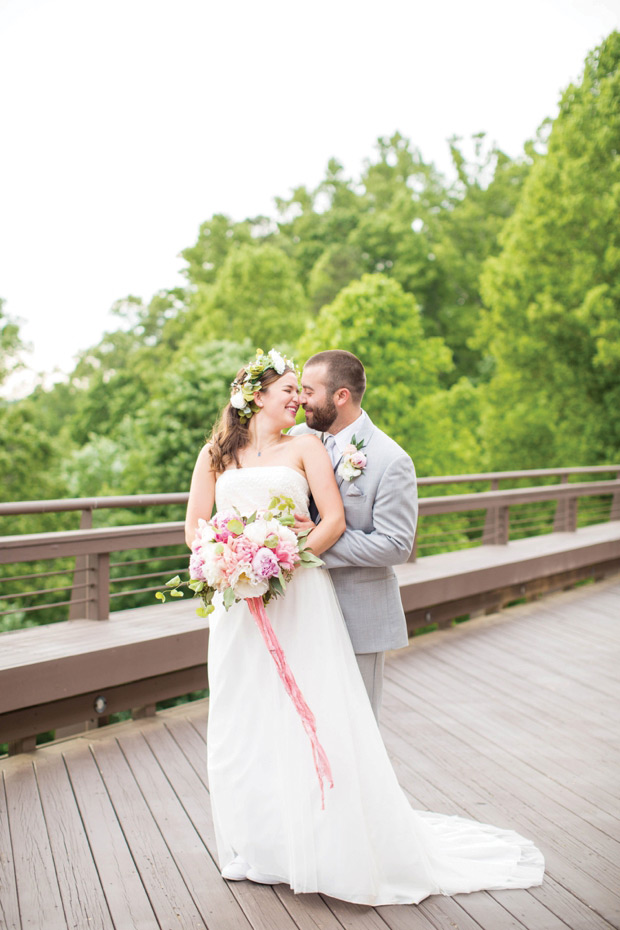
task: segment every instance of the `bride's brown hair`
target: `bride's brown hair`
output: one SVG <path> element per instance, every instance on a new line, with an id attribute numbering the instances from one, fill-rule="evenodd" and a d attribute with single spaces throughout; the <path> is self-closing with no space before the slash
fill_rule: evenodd
<path id="1" fill-rule="evenodd" d="M 223 410 L 213 429 L 210 437 L 207 441 L 213 470 L 217 473 L 221 473 L 234 462 L 236 468 L 240 468 L 239 453 L 249 442 L 249 423 L 251 419 L 242 420 L 237 410 L 229 401 Z M 288 368 L 281 376 L 273 368 L 269 368 L 260 374 L 255 380 L 260 382 L 260 393 L 266 391 L 268 387 L 292 369 Z M 235 381 L 241 382 L 246 374 L 247 368 L 241 368 L 237 374 Z"/>

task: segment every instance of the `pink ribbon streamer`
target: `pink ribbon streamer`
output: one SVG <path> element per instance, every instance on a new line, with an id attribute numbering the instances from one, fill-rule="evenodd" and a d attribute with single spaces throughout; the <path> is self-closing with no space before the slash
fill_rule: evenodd
<path id="1" fill-rule="evenodd" d="M 314 764 L 320 786 L 323 811 L 325 806 L 324 781 L 328 782 L 330 788 L 333 788 L 333 778 L 327 756 L 317 737 L 316 722 L 314 715 L 307 704 L 298 686 L 265 610 L 261 597 L 246 598 L 249 609 L 274 660 L 281 680 L 301 719 L 304 728 L 311 742 Z"/>

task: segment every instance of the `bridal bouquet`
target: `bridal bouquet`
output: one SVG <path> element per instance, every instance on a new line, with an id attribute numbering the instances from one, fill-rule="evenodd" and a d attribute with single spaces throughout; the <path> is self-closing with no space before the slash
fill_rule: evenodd
<path id="1" fill-rule="evenodd" d="M 298 536 L 292 531 L 294 503 L 290 498 L 274 496 L 267 510 L 243 517 L 236 510 L 219 512 L 209 521 L 200 518 L 196 536 L 193 542 L 189 568 L 190 582 L 182 583 L 178 575 L 166 582 L 170 595 L 176 597 L 183 596 L 179 589 L 185 585 L 202 599 L 204 607 L 196 609 L 199 616 L 206 616 L 214 610 L 212 601 L 216 592 L 221 592 L 226 610 L 241 599 L 261 598 L 264 606 L 273 598 L 283 594 L 296 568 L 302 565 L 322 565 L 323 561 L 306 549 L 306 532 Z M 165 602 L 165 595 L 158 591 L 155 596 Z"/>
<path id="2" fill-rule="evenodd" d="M 322 561 L 306 548 L 307 532 L 297 535 L 290 528 L 294 522 L 294 503 L 290 498 L 274 496 L 267 510 L 244 517 L 236 511 L 219 512 L 209 521 L 200 519 L 190 558 L 190 581 L 183 583 L 178 575 L 166 582 L 171 597 L 183 597 L 180 587 L 186 586 L 202 599 L 204 605 L 196 610 L 199 616 L 207 616 L 215 609 L 212 601 L 216 592 L 222 593 L 225 610 L 244 598 L 273 659 L 286 691 L 292 701 L 310 741 L 324 809 L 324 779 L 333 788 L 333 780 L 328 759 L 318 739 L 315 719 L 298 686 L 265 610 L 265 606 L 273 598 L 283 594 L 295 570 L 302 565 L 323 565 Z M 158 591 L 155 597 L 165 602 L 165 595 Z"/>

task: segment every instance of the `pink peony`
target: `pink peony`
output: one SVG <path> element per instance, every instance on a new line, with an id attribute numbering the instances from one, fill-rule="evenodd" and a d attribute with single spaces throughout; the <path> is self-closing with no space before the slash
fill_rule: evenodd
<path id="1" fill-rule="evenodd" d="M 204 580 L 203 570 L 204 568 L 204 561 L 200 552 L 193 551 L 190 558 L 189 567 L 190 579 L 195 580 Z"/>
<path id="2" fill-rule="evenodd" d="M 252 562 L 252 568 L 259 579 L 266 579 L 272 577 L 278 574 L 279 570 L 278 558 L 274 552 L 269 548 L 263 547 L 258 550 Z"/>
<path id="3" fill-rule="evenodd" d="M 281 568 L 287 571 L 293 571 L 299 560 L 299 556 L 296 543 L 289 540 L 281 539 L 274 551 L 276 557 Z"/>
<path id="4" fill-rule="evenodd" d="M 215 514 L 211 521 L 215 532 L 215 539 L 219 542 L 227 542 L 233 535 L 232 533 L 227 527 L 228 522 L 232 520 L 239 520 L 239 516 L 233 511 L 223 511 Z"/>
<path id="5" fill-rule="evenodd" d="M 232 538 L 229 542 L 229 546 L 238 558 L 239 561 L 247 562 L 251 562 L 259 549 L 259 546 L 245 535 Z"/>

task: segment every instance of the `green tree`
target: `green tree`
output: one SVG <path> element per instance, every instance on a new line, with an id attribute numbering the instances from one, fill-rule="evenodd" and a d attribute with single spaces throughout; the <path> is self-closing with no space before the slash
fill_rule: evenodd
<path id="1" fill-rule="evenodd" d="M 310 323 L 298 346 L 299 361 L 322 349 L 341 348 L 352 352 L 362 359 L 368 374 L 368 385 L 363 405 L 373 420 L 413 455 L 417 448 L 415 421 L 416 406 L 422 398 L 439 391 L 441 375 L 451 369 L 451 354 L 441 338 L 425 338 L 419 308 L 413 297 L 405 292 L 398 283 L 384 274 L 367 275 L 343 289 L 333 303 L 323 308 L 316 319 Z"/>
<path id="2" fill-rule="evenodd" d="M 472 343 L 478 326 L 483 305 L 480 289 L 480 276 L 485 260 L 500 251 L 499 236 L 506 221 L 513 213 L 532 163 L 533 148 L 528 146 L 531 155 L 512 160 L 496 147 L 487 148 L 484 132 L 472 137 L 471 143 L 473 150 L 468 158 L 465 154 L 463 140 L 451 139 L 451 154 L 457 177 L 454 187 L 441 210 L 429 218 L 429 256 L 434 261 L 435 277 L 425 305 L 425 331 L 430 335 L 441 335 L 453 350 L 455 363 L 454 378 L 466 376 L 477 378 L 484 376 L 486 370 L 481 349 Z"/>
<path id="3" fill-rule="evenodd" d="M 127 450 L 127 466 L 124 478 L 125 493 L 158 493 L 188 490 L 195 460 L 222 409 L 230 397 L 230 385 L 238 370 L 252 356 L 254 349 L 251 342 L 212 341 L 193 345 L 173 358 L 167 371 L 163 373 L 152 396 L 131 421 L 132 447 Z"/>
<path id="4" fill-rule="evenodd" d="M 567 87 L 550 134 L 547 154 L 535 160 L 516 211 L 502 231 L 502 254 L 489 260 L 483 278 L 483 293 L 489 309 L 479 343 L 485 345 L 495 359 L 496 371 L 487 391 L 484 419 L 485 442 L 493 466 L 527 467 L 536 465 L 579 464 L 615 460 L 620 452 L 620 103 L 620 33 L 614 32 L 587 58 L 581 83 Z"/>
<path id="5" fill-rule="evenodd" d="M 280 247 L 268 243 L 257 245 L 241 245 L 229 253 L 218 273 L 214 284 L 191 300 L 191 309 L 187 318 L 186 342 L 209 341 L 215 338 L 228 339 L 240 342 L 247 339 L 267 349 L 273 344 L 282 344 L 283 334 L 291 345 L 303 329 L 307 312 L 307 301 L 302 287 L 297 279 L 295 264 Z"/>

